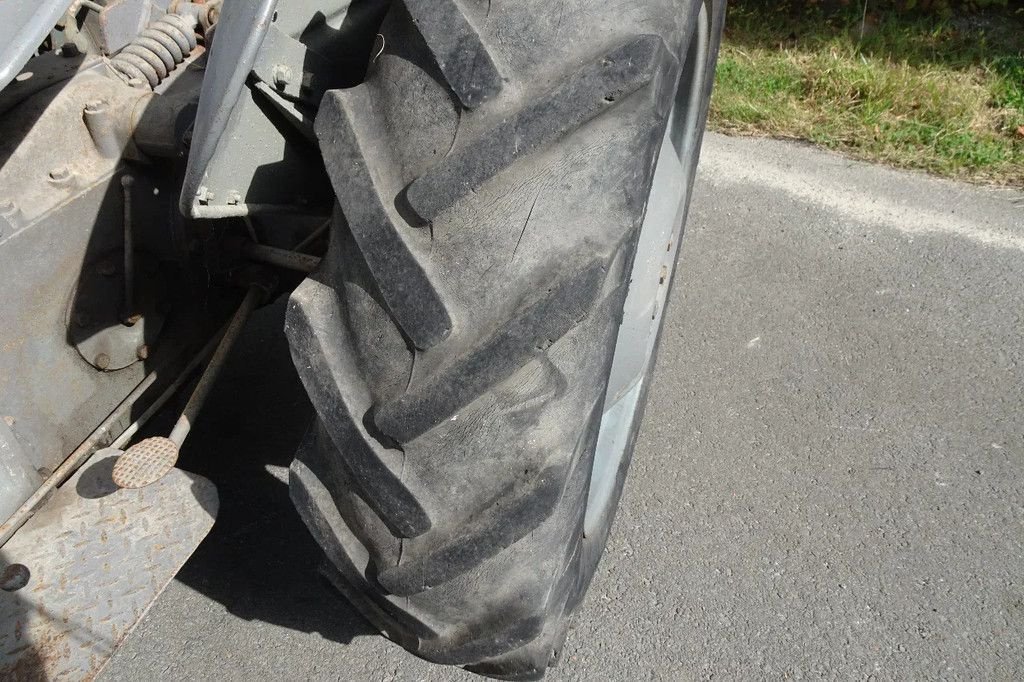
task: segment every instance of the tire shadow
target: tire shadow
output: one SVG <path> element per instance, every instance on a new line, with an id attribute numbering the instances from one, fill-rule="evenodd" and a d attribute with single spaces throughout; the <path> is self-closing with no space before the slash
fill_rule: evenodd
<path id="1" fill-rule="evenodd" d="M 288 494 L 287 468 L 314 413 L 292 365 L 282 326 L 287 295 L 273 303 L 254 312 L 229 358 L 182 451 L 178 467 L 207 477 L 219 488 L 220 512 L 212 530 L 175 579 L 223 605 L 233 615 L 248 620 L 257 620 L 304 632 L 316 632 L 331 640 L 347 644 L 356 636 L 377 633 L 321 576 L 318 569 L 323 555 L 292 505 Z M 165 410 L 149 430 L 164 434 L 176 417 L 174 410 Z M 176 397 L 179 405 L 187 398 L 189 390 Z"/>

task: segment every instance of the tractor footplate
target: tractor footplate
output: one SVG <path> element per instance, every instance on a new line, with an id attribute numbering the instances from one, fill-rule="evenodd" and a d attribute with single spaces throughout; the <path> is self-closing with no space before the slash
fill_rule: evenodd
<path id="1" fill-rule="evenodd" d="M 176 469 L 148 487 L 121 490 L 110 479 L 118 450 L 98 452 L 89 464 L 72 476 L 0 551 L 0 660 L 0 679 L 93 679 L 211 529 L 219 502 L 215 486 L 205 478 Z"/>

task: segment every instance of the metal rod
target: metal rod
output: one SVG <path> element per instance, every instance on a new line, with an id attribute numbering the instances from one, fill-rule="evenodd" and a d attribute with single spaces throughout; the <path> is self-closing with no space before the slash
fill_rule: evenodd
<path id="1" fill-rule="evenodd" d="M 192 423 L 203 405 L 231 349 L 243 328 L 246 321 L 254 308 L 262 290 L 256 285 L 250 285 L 245 297 L 226 329 L 200 379 L 169 436 L 170 440 L 180 447 L 183 443 L 192 427 Z"/>
<path id="2" fill-rule="evenodd" d="M 300 252 L 307 246 L 326 232 L 329 228 L 331 224 L 331 220 L 329 217 L 328 219 L 292 248 L 293 251 Z"/>
<path id="3" fill-rule="evenodd" d="M 113 448 L 122 449 L 131 439 L 167 402 L 181 387 L 197 367 L 212 354 L 227 328 L 226 324 L 217 334 L 213 336 L 201 350 L 195 355 L 157 399 L 109 445 Z"/>
<path id="4" fill-rule="evenodd" d="M 131 189 L 134 182 L 133 176 L 126 174 L 121 177 L 121 183 L 123 191 L 124 266 L 124 317 L 126 321 L 132 320 L 136 312 L 134 308 L 134 254 L 132 216 L 132 206 Z"/>
<path id="5" fill-rule="evenodd" d="M 322 260 L 318 257 L 289 250 L 263 245 L 247 243 L 242 247 L 243 255 L 255 261 L 303 272 L 312 272 Z"/>

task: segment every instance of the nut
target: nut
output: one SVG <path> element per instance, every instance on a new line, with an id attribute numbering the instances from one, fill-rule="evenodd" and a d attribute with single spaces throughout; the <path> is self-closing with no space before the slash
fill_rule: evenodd
<path id="1" fill-rule="evenodd" d="M 215 197 L 215 193 L 210 190 L 207 186 L 201 186 L 197 189 L 196 198 L 201 205 L 208 205 Z"/>
<path id="2" fill-rule="evenodd" d="M 141 344 L 137 349 L 136 354 L 139 360 L 146 360 L 149 356 L 150 349 L 147 344 Z"/>
<path id="3" fill-rule="evenodd" d="M 104 353 L 99 353 L 95 358 L 93 363 L 95 367 L 101 370 L 105 370 L 109 367 L 110 363 L 110 359 L 108 355 Z"/>

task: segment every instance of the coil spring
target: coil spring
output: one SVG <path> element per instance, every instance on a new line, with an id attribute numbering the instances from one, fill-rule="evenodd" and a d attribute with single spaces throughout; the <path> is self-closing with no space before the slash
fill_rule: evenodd
<path id="1" fill-rule="evenodd" d="M 110 65 L 127 79 L 140 79 L 148 83 L 151 88 L 155 88 L 163 79 L 195 49 L 197 43 L 194 28 L 195 18 L 176 14 L 166 14 L 153 22 L 136 38 L 110 60 Z"/>

